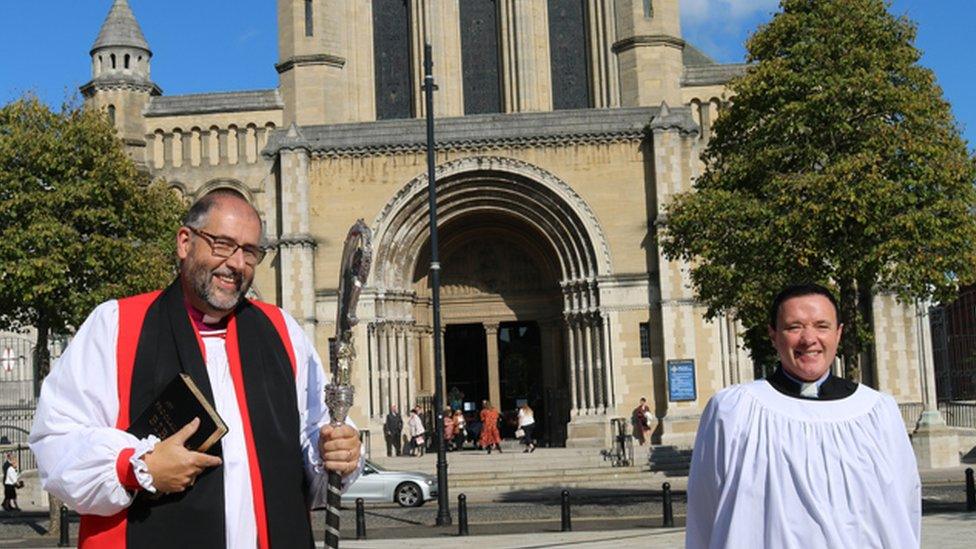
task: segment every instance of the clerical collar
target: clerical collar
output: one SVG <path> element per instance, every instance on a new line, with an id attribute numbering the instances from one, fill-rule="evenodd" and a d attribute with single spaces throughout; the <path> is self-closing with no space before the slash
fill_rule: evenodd
<path id="1" fill-rule="evenodd" d="M 799 385 L 800 391 L 800 396 L 808 398 L 818 398 L 819 396 L 820 388 L 830 374 L 829 368 L 818 380 L 810 382 L 797 379 L 780 366 L 783 374 L 790 380 Z"/>
<path id="2" fill-rule="evenodd" d="M 791 397 L 812 400 L 837 400 L 845 398 L 853 394 L 857 388 L 857 384 L 833 375 L 828 372 L 819 380 L 812 382 L 802 382 L 789 375 L 781 365 L 765 380 L 781 393 Z"/>
<path id="3" fill-rule="evenodd" d="M 200 332 L 209 332 L 217 330 L 222 330 L 226 328 L 230 314 L 218 319 L 205 314 L 190 303 L 189 300 L 184 300 L 184 304 L 190 318 L 196 328 Z"/>

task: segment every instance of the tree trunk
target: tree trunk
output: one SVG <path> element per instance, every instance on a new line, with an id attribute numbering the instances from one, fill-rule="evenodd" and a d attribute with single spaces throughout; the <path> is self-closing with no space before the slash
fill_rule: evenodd
<path id="1" fill-rule="evenodd" d="M 873 291 L 872 284 L 861 279 L 858 283 L 857 295 L 858 299 L 858 308 L 861 328 L 859 336 L 859 356 L 861 368 L 861 382 L 877 389 L 877 373 L 874 354 L 873 331 L 874 326 L 873 315 Z"/>
<path id="2" fill-rule="evenodd" d="M 840 321 L 844 326 L 840 348 L 845 368 L 845 377 L 853 381 L 860 381 L 860 359 L 859 354 L 860 350 L 857 290 L 852 279 L 844 278 L 839 281 L 840 295 L 840 310 L 841 316 Z"/>
<path id="3" fill-rule="evenodd" d="M 34 384 L 35 398 L 40 397 L 40 390 L 43 380 L 50 371 L 50 353 L 48 344 L 50 336 L 50 325 L 47 315 L 43 313 L 39 317 L 37 323 L 37 342 L 34 355 Z M 48 493 L 49 501 L 49 516 L 50 524 L 48 534 L 55 538 L 60 538 L 60 507 L 62 503 L 59 499 Z"/>

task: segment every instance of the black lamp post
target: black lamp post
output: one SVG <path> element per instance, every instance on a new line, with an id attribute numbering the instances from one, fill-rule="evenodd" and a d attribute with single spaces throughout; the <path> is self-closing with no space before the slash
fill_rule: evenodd
<path id="1" fill-rule="evenodd" d="M 440 267 L 438 253 L 438 241 L 435 178 L 435 152 L 433 102 L 433 93 L 436 89 L 432 73 L 431 45 L 425 42 L 424 55 L 424 86 L 426 113 L 428 185 L 430 238 L 431 250 L 430 275 L 432 292 L 435 386 L 434 404 L 435 408 L 435 438 L 437 449 L 438 510 L 436 525 L 450 525 L 452 521 L 448 500 L 447 463 L 444 435 L 444 409 L 443 405 L 444 391 L 442 372 L 441 326 L 440 321 Z"/>

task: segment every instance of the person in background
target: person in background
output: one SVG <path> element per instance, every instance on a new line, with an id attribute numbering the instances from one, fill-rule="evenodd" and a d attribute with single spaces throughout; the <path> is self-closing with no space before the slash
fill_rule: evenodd
<path id="1" fill-rule="evenodd" d="M 650 430 L 650 423 L 648 419 L 650 413 L 650 409 L 647 404 L 646 398 L 641 397 L 638 406 L 633 410 L 631 419 L 635 438 L 637 439 L 640 445 L 644 445 L 648 441 Z"/>
<path id="2" fill-rule="evenodd" d="M 463 412 L 459 409 L 454 412 L 453 418 L 455 434 L 454 443 L 455 450 L 462 450 L 467 437 L 466 421 Z"/>
<path id="3" fill-rule="evenodd" d="M 21 511 L 17 502 L 17 488 L 22 487 L 23 483 L 19 478 L 19 474 L 17 468 L 18 463 L 16 457 L 9 454 L 5 463 L 6 467 L 4 474 L 4 499 L 2 505 L 3 509 L 10 511 Z"/>
<path id="4" fill-rule="evenodd" d="M 526 403 L 519 408 L 518 415 L 518 429 L 522 431 L 522 442 L 526 447 L 522 453 L 529 453 L 534 452 L 535 447 L 533 433 L 535 426 L 534 413 L 531 407 Z"/>
<path id="5" fill-rule="evenodd" d="M 408 453 L 413 456 L 422 456 L 425 448 L 425 428 L 422 420 L 420 416 L 420 411 L 419 406 L 411 409 L 407 424 L 408 428 L 408 434 L 410 438 L 408 446 Z"/>
<path id="6" fill-rule="evenodd" d="M 453 446 L 453 440 L 457 433 L 456 432 L 452 411 L 450 408 L 445 408 L 443 415 L 444 442 L 446 450 L 451 450 Z"/>
<path id="7" fill-rule="evenodd" d="M 401 441 L 403 426 L 403 421 L 401 416 L 398 411 L 397 405 L 391 403 L 384 425 L 384 435 L 386 443 L 388 457 L 397 456 L 401 455 Z"/>
<path id="8" fill-rule="evenodd" d="M 493 447 L 497 449 L 499 453 L 503 453 L 500 447 L 501 438 L 498 428 L 498 424 L 500 416 L 498 411 L 493 407 L 489 401 L 484 400 L 480 416 L 483 426 L 480 434 L 479 445 L 490 454 Z"/>

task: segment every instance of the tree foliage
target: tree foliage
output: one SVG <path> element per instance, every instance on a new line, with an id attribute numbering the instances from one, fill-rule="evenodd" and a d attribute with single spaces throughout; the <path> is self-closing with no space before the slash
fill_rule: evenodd
<path id="1" fill-rule="evenodd" d="M 160 287 L 174 275 L 174 232 L 184 205 L 163 183 L 153 183 L 131 162 L 106 115 L 95 109 L 67 105 L 57 114 L 29 95 L 0 108 L 0 328 L 37 327 L 39 334 L 40 376 L 46 373 L 46 342 L 50 333 L 62 333 L 79 324 L 98 302 Z"/>
<path id="2" fill-rule="evenodd" d="M 880 291 L 894 292 L 902 300 L 952 298 L 959 284 L 974 280 L 976 273 L 976 224 L 974 220 L 976 167 L 931 71 L 919 65 L 920 54 L 914 45 L 915 27 L 908 19 L 891 15 L 884 0 L 782 0 L 781 11 L 747 41 L 749 70 L 729 85 L 734 100 L 715 123 L 715 133 L 704 154 L 705 169 L 691 193 L 680 195 L 667 207 L 667 225 L 661 242 L 666 257 L 692 262 L 691 276 L 698 298 L 707 305 L 711 316 L 730 311 L 751 331 L 746 337 L 755 358 L 767 355 L 765 309 L 775 293 L 788 283 L 814 281 L 833 286 L 839 293 L 845 332 L 841 353 L 848 365 L 856 367 L 858 355 L 870 336 L 870 297 Z"/>

